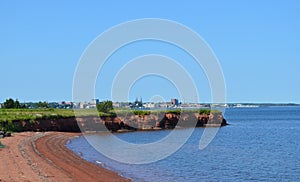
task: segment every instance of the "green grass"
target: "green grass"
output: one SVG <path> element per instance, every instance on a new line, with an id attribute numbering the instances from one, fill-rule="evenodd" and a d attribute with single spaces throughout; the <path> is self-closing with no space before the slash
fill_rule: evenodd
<path id="1" fill-rule="evenodd" d="M 18 120 L 28 120 L 32 122 L 43 119 L 55 119 L 71 117 L 75 116 L 74 110 L 70 109 L 0 109 L 0 122 L 10 122 Z M 98 112 L 99 116 L 106 117 L 112 117 L 118 115 L 129 115 L 127 114 L 144 115 L 157 114 L 170 113 L 179 114 L 183 112 L 186 113 L 191 113 L 208 114 L 212 113 L 216 114 L 222 112 L 215 110 L 204 109 L 198 110 L 200 109 L 182 110 L 179 109 L 175 110 L 141 110 L 121 109 L 115 109 L 107 113 Z M 76 110 L 76 116 L 95 116 L 95 109 L 83 109 L 81 110 Z"/>
<path id="2" fill-rule="evenodd" d="M 75 115 L 73 110 L 71 109 L 0 109 L 0 122 L 14 121 L 17 120 L 29 120 L 33 122 L 38 119 L 57 119 L 61 118 L 74 117 Z M 87 110 L 77 110 L 76 113 L 79 116 L 90 116 L 95 115 L 95 110 L 89 109 L 85 109 Z M 105 115 L 105 113 L 99 113 L 99 115 Z"/>
<path id="3" fill-rule="evenodd" d="M 50 108 L 46 109 L 0 109 L 0 126 L 0 130 L 9 131 L 18 131 L 18 128 L 13 123 L 13 121 L 29 121 L 33 123 L 37 121 L 40 121 L 44 119 L 57 119 L 64 118 L 75 117 L 74 111 L 71 109 L 53 109 Z M 79 116 L 95 116 L 95 110 L 88 109 L 90 110 L 79 110 L 75 113 Z M 5 124 L 1 124 L 1 123 L 5 122 Z M 99 115 L 101 114 L 100 112 Z"/>
<path id="4" fill-rule="evenodd" d="M 201 109 L 199 110 L 199 114 L 207 114 L 207 115 L 211 113 L 214 114 L 221 114 L 221 111 L 217 110 Z"/>
<path id="5" fill-rule="evenodd" d="M 54 118 L 58 116 L 65 117 L 74 115 L 73 110 L 61 109 L 0 109 L 0 122 L 6 121 L 23 120 L 30 120 L 34 121 L 36 119 L 43 118 L 54 117 Z"/>

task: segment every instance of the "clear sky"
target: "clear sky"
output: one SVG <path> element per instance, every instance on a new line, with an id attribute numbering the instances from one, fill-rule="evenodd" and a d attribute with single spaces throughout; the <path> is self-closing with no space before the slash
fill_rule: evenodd
<path id="1" fill-rule="evenodd" d="M 294 0 L 254 0 L 250 1 L 240 0 L 219 0 L 205 1 L 195 0 L 191 1 L 159 0 L 143 1 L 139 0 L 121 1 L 55 1 L 19 1 L 0 1 L 0 69 L 0 103 L 9 97 L 18 98 L 21 102 L 34 101 L 59 101 L 72 99 L 72 85 L 74 73 L 80 56 L 91 41 L 104 31 L 113 26 L 126 21 L 143 18 L 161 18 L 176 21 L 189 27 L 195 31 L 208 42 L 218 58 L 222 67 L 227 87 L 227 102 L 293 102 L 300 103 L 300 1 Z M 171 47 L 159 49 L 161 45 L 151 42 L 136 43 L 138 50 L 128 47 L 126 52 L 121 50 L 115 59 L 105 65 L 102 77 L 100 73 L 96 88 L 96 96 L 100 99 L 109 99 L 110 81 L 113 77 L 115 72 L 126 62 L 125 58 L 131 58 L 145 53 L 174 54 L 180 57 L 180 52 Z M 142 96 L 146 102 L 155 95 L 160 95 L 166 99 L 177 96 L 176 90 L 170 82 L 158 77 L 145 77 L 137 82 L 131 89 L 130 99 Z M 186 65 L 187 71 L 196 79 L 201 101 L 210 102 L 209 88 L 204 74 L 199 71 L 195 71 L 193 66 Z"/>

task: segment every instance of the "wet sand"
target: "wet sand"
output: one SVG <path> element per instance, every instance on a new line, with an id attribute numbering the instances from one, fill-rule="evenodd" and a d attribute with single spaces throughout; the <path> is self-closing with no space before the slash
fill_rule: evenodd
<path id="1" fill-rule="evenodd" d="M 116 173 L 100 167 L 81 158 L 66 148 L 65 144 L 70 138 L 78 136 L 78 133 L 48 132 L 43 133 L 31 132 L 25 132 L 21 133 L 15 133 L 12 137 L 8 137 L 0 140 L 6 147 L 0 149 L 0 181 L 76 181 L 130 181 L 122 177 Z"/>

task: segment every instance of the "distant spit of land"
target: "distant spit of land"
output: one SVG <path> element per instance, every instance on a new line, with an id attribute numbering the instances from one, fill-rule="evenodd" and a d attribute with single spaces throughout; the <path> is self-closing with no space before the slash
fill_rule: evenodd
<path id="1" fill-rule="evenodd" d="M 121 109 L 115 109 L 104 112 L 93 109 L 81 109 L 77 110 L 69 109 L 60 109 L 46 108 L 44 109 L 0 109 L 0 130 L 9 131 L 15 131 L 19 132 L 24 131 L 58 131 L 65 132 L 100 131 L 104 131 L 109 130 L 114 132 L 121 131 L 152 130 L 169 129 L 173 129 L 176 127 L 208 127 L 223 126 L 227 125 L 226 121 L 223 117 L 222 112 L 217 110 L 203 109 L 193 109 L 183 110 L 179 109 L 163 110 L 143 110 Z"/>

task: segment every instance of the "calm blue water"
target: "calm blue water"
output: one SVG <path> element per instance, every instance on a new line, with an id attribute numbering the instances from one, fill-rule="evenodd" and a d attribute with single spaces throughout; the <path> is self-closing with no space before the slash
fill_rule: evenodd
<path id="1" fill-rule="evenodd" d="M 203 150 L 199 151 L 199 141 L 204 129 L 202 128 L 197 128 L 186 144 L 179 150 L 168 158 L 154 163 L 143 165 L 134 165 L 122 164 L 108 159 L 94 150 L 83 137 L 75 138 L 67 144 L 70 149 L 81 154 L 84 159 L 92 162 L 101 161 L 103 166 L 109 169 L 115 170 L 125 177 L 131 178 L 135 181 L 300 181 L 300 107 L 274 107 L 272 108 L 234 108 L 226 110 L 225 117 L 230 125 L 220 129 L 217 135 L 209 146 Z M 158 131 L 156 132 L 138 132 L 117 134 L 118 137 L 134 143 L 145 143 L 154 141 L 167 135 L 169 131 Z M 93 135 L 94 139 L 102 135 Z"/>

